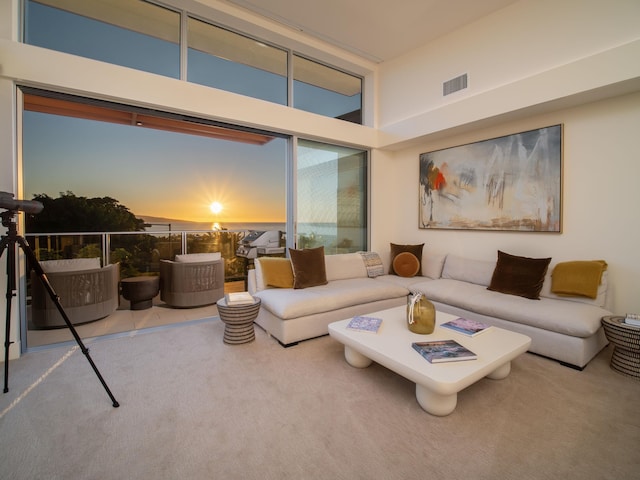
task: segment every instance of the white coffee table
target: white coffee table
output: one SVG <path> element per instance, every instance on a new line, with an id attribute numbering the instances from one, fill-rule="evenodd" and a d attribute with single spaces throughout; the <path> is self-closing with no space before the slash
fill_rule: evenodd
<path id="1" fill-rule="evenodd" d="M 438 416 L 444 416 L 453 412 L 457 403 L 457 394 L 466 387 L 485 377 L 493 379 L 503 379 L 509 375 L 511 368 L 511 360 L 527 351 L 532 340 L 527 336 L 495 327 L 474 337 L 471 337 L 440 327 L 439 324 L 458 317 L 441 312 L 436 312 L 436 328 L 431 335 L 421 335 L 410 332 L 406 324 L 406 308 L 402 306 L 369 314 L 368 315 L 384 319 L 381 328 L 377 334 L 355 331 L 346 328 L 350 318 L 329 324 L 329 335 L 345 345 L 345 359 L 351 365 L 358 368 L 365 368 L 374 361 L 416 383 L 416 398 L 421 407 L 429 413 Z M 431 364 L 411 347 L 413 341 L 453 339 L 478 355 L 476 360 Z"/>

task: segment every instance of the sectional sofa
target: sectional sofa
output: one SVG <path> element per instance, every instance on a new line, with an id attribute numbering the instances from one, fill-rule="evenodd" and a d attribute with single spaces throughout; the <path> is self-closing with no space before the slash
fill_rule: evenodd
<path id="1" fill-rule="evenodd" d="M 437 310 L 473 319 L 527 335 L 532 339 L 530 351 L 556 360 L 570 367 L 581 369 L 608 344 L 601 325 L 601 318 L 612 313 L 606 309 L 608 282 L 606 269 L 601 274 L 592 298 L 581 295 L 559 295 L 551 292 L 552 276 L 557 264 L 549 262 L 542 272 L 544 279 L 537 299 L 491 290 L 500 258 L 492 260 L 478 260 L 452 255 L 425 252 L 415 275 L 399 275 L 382 259 L 372 264 L 371 258 L 380 258 L 375 252 L 324 255 L 326 282 L 304 288 L 293 288 L 289 278 L 273 280 L 272 268 L 275 260 L 280 271 L 286 271 L 288 259 L 273 259 L 259 258 L 255 260 L 255 269 L 249 271 L 248 287 L 251 293 L 261 299 L 262 305 L 255 322 L 284 346 L 327 334 L 329 324 L 335 321 L 406 304 L 409 292 L 421 292 L 436 305 Z"/>

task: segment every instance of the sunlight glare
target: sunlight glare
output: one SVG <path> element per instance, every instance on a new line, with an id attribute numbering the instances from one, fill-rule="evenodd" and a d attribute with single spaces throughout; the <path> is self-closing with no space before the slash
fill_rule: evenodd
<path id="1" fill-rule="evenodd" d="M 212 202 L 210 205 L 210 210 L 212 213 L 217 215 L 218 214 L 222 211 L 223 207 L 221 203 L 217 202 Z"/>

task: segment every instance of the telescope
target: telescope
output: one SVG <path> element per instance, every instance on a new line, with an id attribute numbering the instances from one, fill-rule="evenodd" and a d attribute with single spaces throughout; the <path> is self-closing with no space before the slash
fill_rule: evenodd
<path id="1" fill-rule="evenodd" d="M 13 194 L 8 192 L 0 192 L 0 208 L 12 211 L 22 211 L 29 214 L 38 214 L 45 208 L 41 202 L 30 200 L 15 200 Z"/>

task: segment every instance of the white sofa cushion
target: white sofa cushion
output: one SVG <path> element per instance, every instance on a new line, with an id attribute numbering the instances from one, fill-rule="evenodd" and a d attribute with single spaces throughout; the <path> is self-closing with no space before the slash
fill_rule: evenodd
<path id="1" fill-rule="evenodd" d="M 491 261 L 477 260 L 451 255 L 447 255 L 442 274 L 442 278 L 462 281 L 485 286 L 489 286 L 496 266 L 496 261 Z"/>
<path id="2" fill-rule="evenodd" d="M 73 272 L 78 271 L 98 269 L 101 267 L 100 262 L 100 258 L 84 258 L 68 259 L 48 260 L 39 262 L 44 272 L 48 273 L 59 272 Z"/>
<path id="3" fill-rule="evenodd" d="M 422 265 L 422 276 L 428 277 L 432 279 L 438 279 L 442 276 L 443 269 L 447 255 L 443 254 L 427 252 L 423 252 Z"/>
<path id="4" fill-rule="evenodd" d="M 486 286 L 449 279 L 442 279 L 437 281 L 420 284 L 420 290 L 426 295 L 429 300 L 443 303 L 488 316 L 498 318 L 576 337 L 588 337 L 594 334 L 600 328 L 602 316 L 607 315 L 607 311 L 595 306 L 546 298 L 534 300 L 487 290 Z"/>
<path id="5" fill-rule="evenodd" d="M 402 297 L 408 293 L 405 288 L 397 285 L 381 282 L 368 278 L 365 273 L 363 278 L 357 278 L 334 280 L 325 285 L 310 287 L 304 289 L 270 288 L 256 292 L 256 296 L 262 300 L 262 306 L 281 319 L 286 320 L 335 310 L 347 307 L 381 300 Z"/>
<path id="6" fill-rule="evenodd" d="M 367 278 L 368 276 L 366 266 L 360 253 L 348 253 L 344 254 L 325 255 L 325 264 L 327 281 L 331 281 L 352 278 Z"/>

